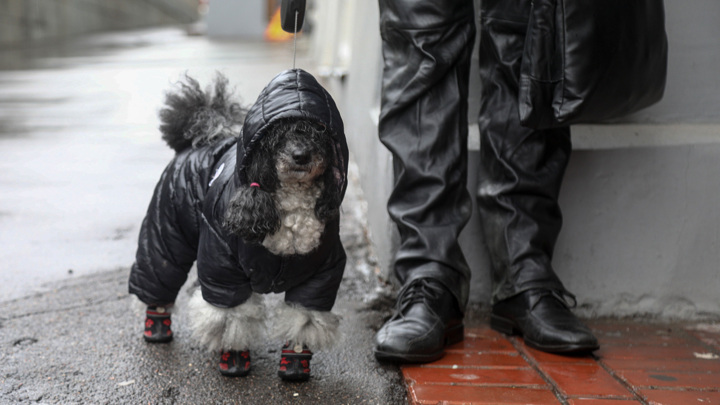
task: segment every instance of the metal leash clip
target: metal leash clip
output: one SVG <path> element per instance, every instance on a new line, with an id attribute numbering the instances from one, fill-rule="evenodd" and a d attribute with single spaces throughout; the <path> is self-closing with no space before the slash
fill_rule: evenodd
<path id="1" fill-rule="evenodd" d="M 293 69 L 295 68 L 296 54 L 296 48 L 297 32 L 302 29 L 302 27 L 304 20 L 306 5 L 306 0 L 282 0 L 281 7 L 281 28 L 285 31 L 293 34 Z"/>

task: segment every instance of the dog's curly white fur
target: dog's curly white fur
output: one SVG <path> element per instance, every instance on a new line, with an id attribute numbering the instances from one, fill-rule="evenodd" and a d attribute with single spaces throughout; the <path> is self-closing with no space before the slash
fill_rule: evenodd
<path id="1" fill-rule="evenodd" d="M 284 185 L 276 193 L 281 214 L 280 227 L 275 233 L 266 236 L 262 243 L 267 249 L 276 254 L 306 254 L 316 248 L 319 244 L 320 238 L 324 229 L 324 224 L 318 220 L 314 213 L 315 204 L 322 190 L 316 186 Z"/>
<path id="2" fill-rule="evenodd" d="M 211 351 L 226 350 L 244 350 L 261 338 L 265 329 L 266 308 L 262 299 L 258 294 L 254 294 L 244 303 L 232 308 L 220 308 L 207 303 L 202 297 L 201 290 L 196 290 L 188 303 L 188 313 L 193 337 L 202 345 Z"/>
<path id="3" fill-rule="evenodd" d="M 193 338 L 210 351 L 244 350 L 265 336 L 266 322 L 271 321 L 271 337 L 283 341 L 287 341 L 307 346 L 315 350 L 323 350 L 331 347 L 339 340 L 340 334 L 339 329 L 340 317 L 330 312 L 309 310 L 300 306 L 281 303 L 276 307 L 270 320 L 266 318 L 267 308 L 261 295 L 253 294 L 249 300 L 242 304 L 231 308 L 218 308 L 206 302 L 202 297 L 200 290 L 196 290 L 188 303 L 189 322 Z"/>
<path id="4" fill-rule="evenodd" d="M 314 311 L 295 305 L 290 305 L 283 303 L 276 308 L 272 321 L 273 323 L 273 337 L 294 343 L 305 345 L 313 350 L 325 349 L 330 347 L 336 343 L 339 339 L 339 329 L 340 317 L 330 312 Z"/>

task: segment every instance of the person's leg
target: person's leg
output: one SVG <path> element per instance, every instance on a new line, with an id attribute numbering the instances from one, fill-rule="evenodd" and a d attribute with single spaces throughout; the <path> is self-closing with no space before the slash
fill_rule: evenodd
<path id="1" fill-rule="evenodd" d="M 470 272 L 457 240 L 471 213 L 471 200 L 466 188 L 467 168 L 467 101 L 470 59 L 475 35 L 473 0 L 380 0 L 380 19 L 384 61 L 382 103 L 379 130 L 380 141 L 393 153 L 395 185 L 388 202 L 388 212 L 398 228 L 401 241 L 394 263 L 395 274 L 402 285 L 395 316 L 376 335 L 375 354 L 379 359 L 401 361 L 430 361 L 442 355 L 447 335 L 451 334 L 454 341 L 462 338 L 462 312 L 467 301 Z"/>
<path id="2" fill-rule="evenodd" d="M 530 8 L 530 0 L 487 0 L 482 3 L 481 20 L 480 69 L 482 88 L 479 124 L 481 139 L 481 149 L 478 203 L 485 236 L 493 266 L 493 303 L 532 288 L 565 289 L 553 271 L 550 263 L 555 243 L 562 224 L 562 217 L 557 201 L 562 180 L 571 153 L 570 132 L 568 127 L 548 130 L 536 130 L 520 126 L 517 100 L 519 72 Z"/>
<path id="3" fill-rule="evenodd" d="M 593 336 L 570 312 L 565 301 L 572 298 L 554 272 L 551 263 L 554 248 L 562 223 L 558 197 L 562 180 L 571 152 L 570 130 L 566 127 L 540 131 L 520 126 L 517 99 L 520 67 L 530 9 L 531 0 L 483 0 L 481 14 L 480 70 L 482 87 L 480 116 L 481 152 L 478 197 L 478 206 L 493 269 L 493 310 L 492 327 L 508 333 L 521 332 L 528 344 L 548 351 L 577 351 L 593 349 L 598 345 Z M 541 320 L 531 321 L 541 315 Z"/>

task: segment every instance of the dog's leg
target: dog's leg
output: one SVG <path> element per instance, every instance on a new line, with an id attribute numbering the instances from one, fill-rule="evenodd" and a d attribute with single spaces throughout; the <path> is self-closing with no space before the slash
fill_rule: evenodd
<path id="1" fill-rule="evenodd" d="M 339 317 L 328 311 L 319 311 L 307 309 L 295 304 L 280 304 L 276 311 L 273 321 L 273 334 L 278 338 L 284 339 L 285 343 L 281 352 L 281 359 L 278 374 L 283 380 L 296 381 L 307 381 L 310 377 L 310 361 L 315 351 L 331 346 L 339 340 Z"/>
<path id="2" fill-rule="evenodd" d="M 145 319 L 144 323 L 145 329 L 143 335 L 145 341 L 151 343 L 167 343 L 173 340 L 173 334 L 171 326 L 171 316 L 175 309 L 173 304 L 162 306 L 152 305 L 148 305 L 136 298 L 133 303 L 133 312 L 139 314 L 141 313 L 145 315 Z"/>
<path id="3" fill-rule="evenodd" d="M 273 336 L 282 340 L 291 342 L 297 345 L 304 345 L 315 351 L 327 348 L 334 344 L 339 340 L 340 336 L 339 328 L 340 318 L 329 311 L 318 311 L 307 309 L 295 304 L 289 304 L 284 303 L 279 305 L 275 312 L 273 320 Z"/>
<path id="4" fill-rule="evenodd" d="M 219 308 L 208 303 L 202 298 L 201 291 L 197 290 L 193 295 L 188 304 L 188 311 L 193 337 L 198 340 L 200 344 L 212 351 L 244 351 L 254 342 L 258 341 L 264 329 L 265 317 L 265 308 L 262 298 L 256 294 L 252 294 L 250 298 L 242 304 L 231 308 Z"/>
<path id="5" fill-rule="evenodd" d="M 197 290 L 188 303 L 190 323 L 193 337 L 209 350 L 221 353 L 218 368 L 222 375 L 234 377 L 243 377 L 249 374 L 251 364 L 249 346 L 253 343 L 258 341 L 264 328 L 265 310 L 262 298 L 256 294 L 252 294 L 246 302 L 231 308 L 221 308 L 211 305 L 202 298 L 201 290 Z"/>

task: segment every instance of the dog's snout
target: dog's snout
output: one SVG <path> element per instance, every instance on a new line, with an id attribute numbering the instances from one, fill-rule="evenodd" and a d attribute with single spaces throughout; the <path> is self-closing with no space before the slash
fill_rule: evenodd
<path id="1" fill-rule="evenodd" d="M 297 150 L 292 153 L 292 157 L 295 163 L 299 165 L 304 165 L 310 162 L 311 158 L 312 157 L 310 152 L 306 150 Z"/>

